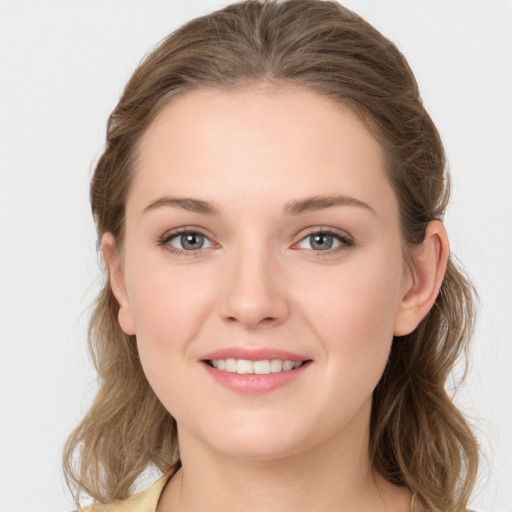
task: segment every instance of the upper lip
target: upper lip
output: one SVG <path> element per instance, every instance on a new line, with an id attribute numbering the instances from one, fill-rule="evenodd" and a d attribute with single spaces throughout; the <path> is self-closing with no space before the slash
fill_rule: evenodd
<path id="1" fill-rule="evenodd" d="M 311 359 L 295 353 L 274 348 L 254 348 L 240 347 L 236 347 L 229 347 L 214 351 L 206 354 L 199 359 L 204 360 L 227 359 L 231 358 L 236 359 L 241 359 L 253 361 L 278 359 L 282 360 L 301 361 L 306 361 Z"/>

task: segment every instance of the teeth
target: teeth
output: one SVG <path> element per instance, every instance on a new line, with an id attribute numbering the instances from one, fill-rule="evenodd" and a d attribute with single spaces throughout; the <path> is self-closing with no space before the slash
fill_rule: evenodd
<path id="1" fill-rule="evenodd" d="M 254 373 L 254 365 L 252 361 L 241 359 L 237 361 L 236 368 L 236 372 L 239 374 L 249 374 Z"/>
<path id="2" fill-rule="evenodd" d="M 293 369 L 294 363 L 294 362 L 289 360 L 285 360 L 283 364 L 283 371 L 287 371 Z"/>
<path id="3" fill-rule="evenodd" d="M 237 363 L 235 359 L 231 358 L 225 360 L 225 371 L 236 373 L 237 369 Z"/>
<path id="4" fill-rule="evenodd" d="M 216 359 L 210 361 L 213 367 L 217 369 L 233 373 L 244 374 L 253 374 L 262 375 L 295 369 L 302 365 L 302 361 L 282 360 L 278 359 L 268 360 L 261 360 L 255 361 L 240 359 L 229 358 L 227 359 Z"/>
<path id="5" fill-rule="evenodd" d="M 281 360 L 271 360 L 270 363 L 270 369 L 271 373 L 281 372 L 283 369 L 283 361 Z"/>
<path id="6" fill-rule="evenodd" d="M 264 360 L 260 361 L 254 361 L 253 365 L 255 374 L 269 374 L 270 372 L 270 361 L 268 360 Z"/>

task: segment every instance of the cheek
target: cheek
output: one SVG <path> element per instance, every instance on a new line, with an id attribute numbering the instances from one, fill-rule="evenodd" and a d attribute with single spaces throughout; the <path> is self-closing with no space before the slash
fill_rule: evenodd
<path id="1" fill-rule="evenodd" d="M 194 424 L 196 420 L 194 406 L 200 398 L 196 391 L 197 387 L 191 379 L 196 364 L 193 353 L 194 340 L 198 338 L 205 318 L 209 316 L 213 284 L 197 286 L 202 282 L 199 275 L 188 275 L 178 270 L 153 265 L 145 270 L 139 265 L 140 271 L 133 282 L 134 311 L 137 345 L 142 368 L 151 387 L 164 406 L 174 418 Z"/>
<path id="2" fill-rule="evenodd" d="M 175 363 L 194 362 L 188 357 L 190 345 L 196 339 L 201 328 L 212 309 L 212 298 L 215 294 L 215 280 L 205 278 L 199 270 L 182 269 L 163 264 L 154 264 L 141 262 L 133 265 L 128 286 L 140 357 L 145 372 L 152 385 L 155 378 L 169 381 L 166 371 L 180 371 L 180 367 Z"/>
<path id="3" fill-rule="evenodd" d="M 349 265 L 341 266 L 323 277 L 319 276 L 316 282 L 323 286 L 309 287 L 310 293 L 307 301 L 301 308 L 310 324 L 316 331 L 323 344 L 330 365 L 343 372 L 347 378 L 359 379 L 364 374 L 378 381 L 387 361 L 392 340 L 395 316 L 400 302 L 402 268 L 400 256 L 387 258 L 362 258 Z"/>

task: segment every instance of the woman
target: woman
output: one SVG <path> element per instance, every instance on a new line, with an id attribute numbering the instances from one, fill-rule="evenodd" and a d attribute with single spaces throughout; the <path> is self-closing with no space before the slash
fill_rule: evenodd
<path id="1" fill-rule="evenodd" d="M 442 218 L 448 198 L 448 182 L 440 137 L 422 105 L 414 77 L 398 49 L 357 15 L 333 2 L 294 0 L 282 3 L 244 2 L 191 22 L 164 41 L 135 71 L 109 121 L 106 148 L 97 166 L 91 188 L 91 200 L 108 276 L 91 321 L 91 343 L 101 387 L 89 412 L 67 443 L 65 467 L 69 480 L 99 503 L 112 503 L 107 510 L 155 509 L 159 512 L 201 510 L 255 510 L 464 511 L 476 474 L 477 446 L 470 429 L 443 389 L 447 378 L 470 335 L 473 315 L 471 286 L 452 262 Z M 149 466 L 156 466 L 165 476 L 145 493 L 129 497 L 135 479 Z M 79 465 L 73 469 L 72 456 L 80 451 Z"/>

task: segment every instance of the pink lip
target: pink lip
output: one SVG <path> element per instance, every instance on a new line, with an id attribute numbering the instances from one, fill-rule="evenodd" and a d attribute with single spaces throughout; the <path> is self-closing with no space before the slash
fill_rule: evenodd
<path id="1" fill-rule="evenodd" d="M 206 354 L 200 358 L 201 360 L 226 359 L 232 358 L 237 359 L 243 359 L 252 361 L 278 359 L 296 361 L 307 361 L 309 358 L 291 352 L 270 348 L 259 348 L 251 349 L 243 347 L 231 347 L 211 352 Z"/>
<path id="2" fill-rule="evenodd" d="M 205 362 L 200 363 L 212 379 L 229 390 L 238 393 L 256 395 L 267 393 L 289 384 L 300 378 L 311 365 L 308 361 L 298 368 L 292 370 L 260 375 L 252 374 L 239 374 L 216 369 L 210 366 Z"/>
<path id="3" fill-rule="evenodd" d="M 291 352 L 270 348 L 258 348 L 251 349 L 243 347 L 230 347 L 223 349 L 211 352 L 201 357 L 199 361 L 212 379 L 231 391 L 239 393 L 255 395 L 267 393 L 289 384 L 300 378 L 311 364 L 310 358 Z M 291 370 L 261 375 L 251 374 L 239 374 L 216 369 L 207 364 L 207 361 L 218 359 L 230 359 L 228 358 L 251 360 L 251 361 L 279 359 L 283 360 L 300 361 L 305 362 L 301 367 Z"/>

